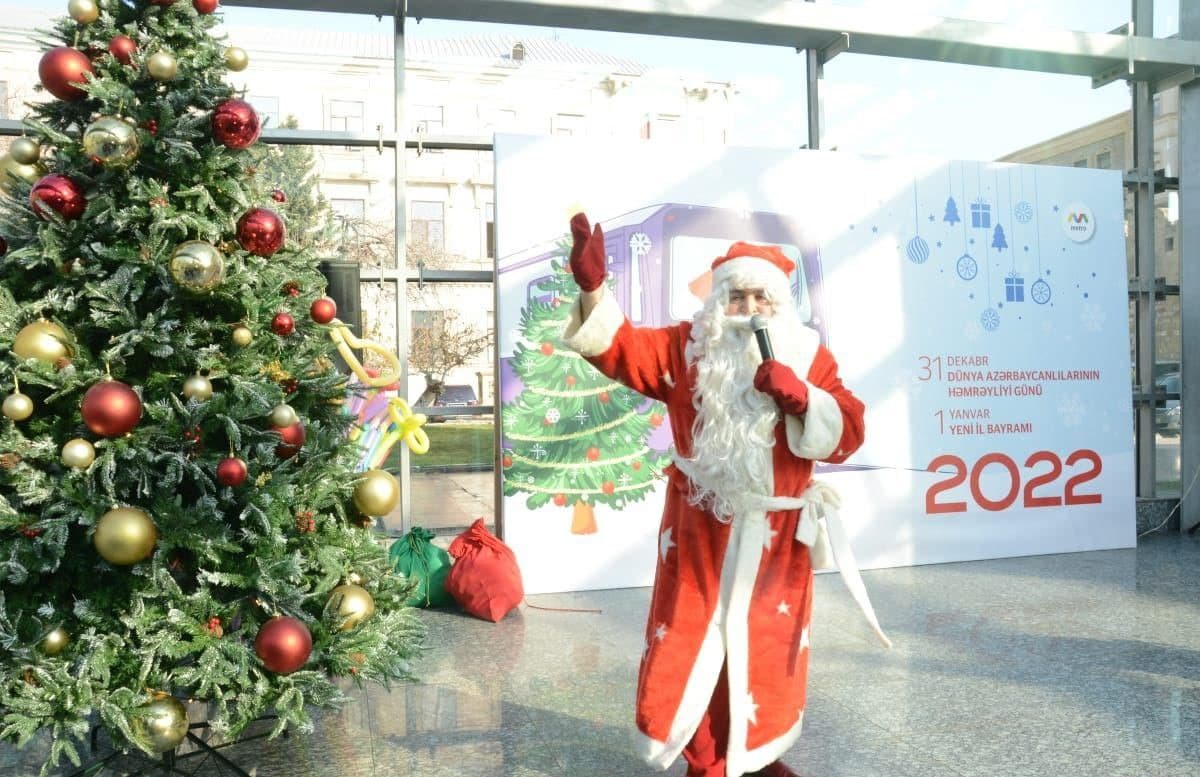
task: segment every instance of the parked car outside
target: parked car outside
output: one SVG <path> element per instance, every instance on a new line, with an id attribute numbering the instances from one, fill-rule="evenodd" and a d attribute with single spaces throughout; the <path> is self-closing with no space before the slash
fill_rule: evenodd
<path id="1" fill-rule="evenodd" d="M 1181 432 L 1181 407 L 1179 398 L 1157 400 L 1155 406 L 1155 426 L 1156 432 L 1165 436 L 1178 436 Z M 1181 379 L 1179 371 L 1162 375 L 1155 382 L 1155 392 L 1179 393 L 1181 389 Z"/>
<path id="2" fill-rule="evenodd" d="M 473 407 L 478 405 L 478 400 L 474 388 L 467 384 L 449 384 L 444 387 L 442 392 L 429 403 L 424 396 L 415 406 L 417 408 L 436 408 Z M 448 418 L 457 417 L 452 414 L 442 414 L 436 415 L 428 414 L 428 423 L 436 423 L 444 421 Z"/>

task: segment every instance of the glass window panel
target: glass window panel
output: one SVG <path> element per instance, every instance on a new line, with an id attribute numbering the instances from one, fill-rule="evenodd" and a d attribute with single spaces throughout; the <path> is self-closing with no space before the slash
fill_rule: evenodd
<path id="1" fill-rule="evenodd" d="M 229 43 L 247 51 L 251 65 L 241 72 L 228 72 L 226 81 L 250 95 L 266 95 L 278 98 L 278 121 L 286 123 L 290 117 L 300 129 L 375 133 L 377 127 L 390 134 L 394 128 L 394 28 L 392 18 L 361 14 L 316 13 L 293 10 L 222 6 L 224 22 L 217 30 L 228 35 Z"/>
<path id="2" fill-rule="evenodd" d="M 1057 0 L 1053 3 L 1045 3 L 1038 0 L 1014 0 L 1004 3 L 980 2 L 973 0 L 921 0 L 921 2 L 898 4 L 891 0 L 827 0 L 830 5 L 868 9 L 877 20 L 885 14 L 903 14 L 907 22 L 915 13 L 924 16 L 940 16 L 1034 28 L 1040 27 L 1093 32 L 1107 32 L 1127 22 L 1130 15 L 1130 0 Z M 1155 7 L 1155 33 L 1159 36 L 1165 34 L 1159 28 L 1169 29 L 1170 24 L 1176 24 L 1174 11 L 1158 13 L 1160 6 L 1176 9 L 1177 3 L 1172 0 L 1160 0 Z"/>
<path id="3" fill-rule="evenodd" d="M 413 522 L 443 535 L 456 534 L 481 515 L 494 530 L 494 486 L 495 466 L 494 417 L 491 412 L 481 415 L 464 412 L 491 407 L 494 395 L 494 344 L 493 285 L 489 283 L 426 283 L 423 287 L 410 283 L 407 290 L 411 325 L 409 333 L 409 400 L 431 419 L 426 426 L 431 442 L 429 454 L 411 457 Z"/>
<path id="4" fill-rule="evenodd" d="M 254 107 L 260 118 L 265 129 L 281 128 L 280 102 L 278 97 L 261 95 L 247 95 L 246 100 Z M 288 117 L 291 122 L 295 122 L 294 117 Z"/>

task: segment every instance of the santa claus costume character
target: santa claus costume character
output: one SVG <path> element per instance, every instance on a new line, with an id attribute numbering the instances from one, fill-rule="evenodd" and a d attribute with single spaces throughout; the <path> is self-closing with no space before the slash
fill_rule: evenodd
<path id="1" fill-rule="evenodd" d="M 812 481 L 814 461 L 843 462 L 863 443 L 865 406 L 839 380 L 835 358 L 796 314 L 788 279 L 795 266 L 777 247 L 736 243 L 712 264 L 712 291 L 694 320 L 660 328 L 632 326 L 604 285 L 607 264 L 603 233 L 580 212 L 571 221 L 573 243 L 569 265 L 581 290 L 565 334 L 565 342 L 607 376 L 667 405 L 675 446 L 660 529 L 658 558 L 636 694 L 636 721 L 643 758 L 664 771 L 682 753 L 690 776 L 795 775 L 779 760 L 799 736 L 804 715 L 814 566 L 822 568 L 831 548 L 847 585 L 881 642 L 890 646 L 873 614 L 836 511 L 838 498 L 831 488 Z M 754 314 L 766 319 L 774 358 L 764 360 L 750 327 Z"/>

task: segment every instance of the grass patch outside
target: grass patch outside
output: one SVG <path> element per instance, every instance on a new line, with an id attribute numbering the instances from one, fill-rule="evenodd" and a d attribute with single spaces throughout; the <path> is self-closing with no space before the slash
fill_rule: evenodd
<path id="1" fill-rule="evenodd" d="M 476 466 L 490 468 L 494 466 L 494 427 L 492 422 L 451 422 L 437 424 L 426 424 L 423 428 L 429 436 L 430 444 L 428 453 L 409 457 L 414 470 L 448 466 Z"/>

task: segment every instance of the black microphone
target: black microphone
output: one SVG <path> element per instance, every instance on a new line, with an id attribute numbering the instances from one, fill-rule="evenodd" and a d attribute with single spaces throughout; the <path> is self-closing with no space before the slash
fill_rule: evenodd
<path id="1" fill-rule="evenodd" d="M 770 342 L 768 330 L 768 320 L 759 315 L 755 314 L 750 318 L 750 326 L 755 335 L 763 361 L 765 361 L 773 359 L 773 350 Z"/>

